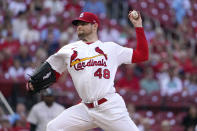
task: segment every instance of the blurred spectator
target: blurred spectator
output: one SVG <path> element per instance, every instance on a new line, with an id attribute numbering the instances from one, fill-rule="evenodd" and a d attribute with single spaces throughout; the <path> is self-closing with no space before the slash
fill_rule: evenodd
<path id="1" fill-rule="evenodd" d="M 188 92 L 188 88 L 187 90 L 189 83 L 190 85 L 190 80 L 189 80 L 191 76 L 191 74 L 190 73 L 186 73 L 182 71 L 180 71 L 179 74 L 179 76 L 181 80 L 183 88 L 183 92 Z"/>
<path id="2" fill-rule="evenodd" d="M 150 68 L 148 68 L 145 73 L 145 75 L 140 81 L 140 85 L 141 89 L 143 89 L 149 94 L 150 94 L 155 91 L 158 91 L 160 89 L 158 81 L 154 78 L 154 73 L 152 69 Z"/>
<path id="3" fill-rule="evenodd" d="M 16 113 L 10 116 L 10 121 L 13 126 L 15 124 L 18 119 L 19 121 L 22 117 L 26 117 L 27 114 L 26 107 L 23 103 L 17 103 L 16 108 Z"/>
<path id="4" fill-rule="evenodd" d="M 35 56 L 33 60 L 37 67 L 43 62 L 47 59 L 47 51 L 43 48 L 38 48 L 36 52 L 35 51 Z"/>
<path id="5" fill-rule="evenodd" d="M 115 20 L 121 24 L 121 25 L 125 25 L 129 24 L 127 22 L 127 17 L 128 17 L 127 15 L 129 11 L 128 1 L 126 0 L 106 0 L 106 5 L 108 10 L 108 14 L 110 18 Z"/>
<path id="6" fill-rule="evenodd" d="M 134 32 L 130 29 L 129 25 L 125 25 L 122 29 L 119 29 L 120 33 L 119 34 L 119 38 L 117 42 L 117 43 L 121 45 L 129 48 L 133 48 L 136 47 L 136 42 L 132 42 L 136 40 L 134 35 L 134 38 L 133 35 L 135 32 L 133 33 Z M 132 45 L 133 43 L 134 45 L 135 46 Z M 132 39 L 133 38 L 135 39 Z"/>
<path id="7" fill-rule="evenodd" d="M 153 38 L 150 40 L 150 44 L 151 43 L 153 47 L 151 48 L 153 48 L 153 52 L 155 52 L 159 53 L 160 50 L 156 48 L 160 48 L 160 46 L 163 46 L 163 49 L 164 47 L 165 49 L 164 45 L 165 46 L 169 44 L 168 40 L 166 39 L 164 33 L 164 29 L 160 27 L 157 27 L 155 30 L 155 37 L 151 37 Z"/>
<path id="8" fill-rule="evenodd" d="M 153 23 L 149 20 L 145 20 L 144 23 L 144 28 L 146 36 L 147 41 L 150 42 L 150 40 L 152 40 L 155 36 L 156 32 L 155 34 L 155 31 L 153 27 Z"/>
<path id="9" fill-rule="evenodd" d="M 32 2 L 31 0 L 30 6 L 30 10 L 33 12 L 38 13 L 39 16 L 39 14 L 43 9 L 43 0 L 33 0 Z"/>
<path id="10" fill-rule="evenodd" d="M 77 40 L 78 38 L 76 34 L 74 33 L 74 29 L 71 27 L 67 27 L 66 29 L 62 30 L 60 38 L 60 47 L 61 47 L 67 44 Z"/>
<path id="11" fill-rule="evenodd" d="M 115 42 L 119 43 L 120 33 L 117 28 L 115 28 L 116 23 L 113 22 L 115 21 L 109 21 L 111 22 L 107 24 L 109 25 L 104 25 L 103 27 L 99 32 L 99 34 L 100 40 L 105 42 L 113 40 Z"/>
<path id="12" fill-rule="evenodd" d="M 106 15 L 106 7 L 103 1 L 97 0 L 87 0 L 85 3 L 85 4 L 83 8 L 83 12 L 91 12 L 99 16 L 105 17 Z"/>
<path id="13" fill-rule="evenodd" d="M 43 8 L 50 9 L 51 14 L 53 15 L 63 12 L 64 8 L 64 4 L 65 2 L 64 1 L 54 0 L 44 0 L 43 6 L 45 7 Z"/>
<path id="14" fill-rule="evenodd" d="M 81 14 L 82 8 L 82 3 L 81 5 L 82 2 L 78 0 L 74 0 L 70 1 L 66 4 L 65 9 L 66 16 L 72 18 L 70 19 L 75 18 L 78 16 L 79 16 L 80 12 Z"/>
<path id="15" fill-rule="evenodd" d="M 54 24 L 50 24 L 49 23 L 48 28 L 43 29 L 41 32 L 41 40 L 43 41 L 47 41 L 47 40 L 49 36 L 49 34 L 52 34 L 53 36 L 53 41 L 58 41 L 60 37 L 60 30 L 57 28 L 56 28 Z"/>
<path id="16" fill-rule="evenodd" d="M 3 38 L 2 42 L 0 42 L 0 51 L 4 50 L 5 49 L 10 52 L 13 54 L 11 55 L 16 55 L 18 53 L 20 45 L 19 41 L 16 39 L 14 39 L 11 32 L 9 32 L 5 37 L 1 37 Z"/>
<path id="17" fill-rule="evenodd" d="M 8 73 L 9 77 L 10 77 L 15 80 L 17 80 L 17 78 L 23 76 L 24 74 L 24 69 L 21 65 L 20 61 L 17 59 L 15 59 L 14 62 L 13 66 L 12 66 L 8 69 Z"/>
<path id="18" fill-rule="evenodd" d="M 33 106 L 30 112 L 28 117 L 28 121 L 30 124 L 31 125 L 30 130 L 33 131 L 45 131 L 48 122 L 53 119 L 62 112 L 63 112 L 64 108 L 61 104 L 60 106 L 57 102 L 56 104 L 55 100 L 54 93 L 52 89 L 48 88 L 43 93 L 43 101 L 40 102 Z"/>
<path id="19" fill-rule="evenodd" d="M 175 60 L 177 61 L 179 66 L 180 66 L 181 70 L 184 70 L 182 71 L 192 73 L 193 69 L 193 62 L 189 53 L 192 53 L 192 51 L 190 51 L 187 49 L 188 50 L 184 49 L 183 51 L 183 48 L 179 55 L 179 58 Z"/>
<path id="20" fill-rule="evenodd" d="M 189 95 L 193 95 L 197 93 L 197 75 L 193 73 L 193 74 L 190 75 L 189 82 L 186 88 L 189 94 Z"/>
<path id="21" fill-rule="evenodd" d="M 13 127 L 12 131 L 30 131 L 30 125 L 27 121 L 27 120 L 26 116 L 22 115 L 21 115 L 19 120 L 16 120 L 15 125 Z"/>
<path id="22" fill-rule="evenodd" d="M 0 1 L 0 10 L 5 10 L 6 8 L 6 3 L 7 5 L 6 1 Z"/>
<path id="23" fill-rule="evenodd" d="M 30 21 L 29 20 L 28 27 L 26 29 L 22 30 L 20 35 L 19 36 L 20 43 L 23 44 L 28 43 L 26 44 L 31 44 L 35 42 L 39 42 L 40 38 L 40 34 L 38 30 L 35 29 L 33 23 Z"/>
<path id="24" fill-rule="evenodd" d="M 19 54 L 14 58 L 18 60 L 19 60 L 23 68 L 27 68 L 26 67 L 30 66 L 30 64 L 32 60 L 31 56 L 30 56 L 28 47 L 26 45 L 22 45 L 21 47 L 20 45 Z"/>
<path id="25" fill-rule="evenodd" d="M 37 17 L 38 22 L 37 23 L 37 28 L 40 30 L 42 30 L 48 27 L 49 26 L 51 25 L 49 24 L 56 22 L 56 17 L 53 15 L 51 15 L 49 10 L 47 9 L 43 9 L 43 11 L 42 9 L 40 13 L 36 15 Z"/>
<path id="26" fill-rule="evenodd" d="M 135 65 L 128 65 L 124 66 L 126 67 L 124 71 L 124 77 L 123 77 L 119 80 L 117 81 L 116 86 L 118 88 L 117 90 L 121 89 L 125 89 L 127 91 L 133 91 L 138 92 L 140 89 L 139 78 L 135 76 L 134 72 L 133 74 L 134 66 Z"/>
<path id="27" fill-rule="evenodd" d="M 30 77 L 31 75 L 32 77 L 33 71 L 34 73 L 36 66 L 37 68 L 36 63 L 33 62 L 29 64 L 31 65 L 25 69 L 24 72 L 24 76 L 25 80 L 28 80 Z"/>
<path id="28" fill-rule="evenodd" d="M 161 131 L 172 131 L 172 128 L 169 121 L 167 120 L 163 120 L 161 123 Z"/>
<path id="29" fill-rule="evenodd" d="M 167 74 L 165 77 L 158 79 L 160 80 L 161 88 L 161 94 L 164 95 L 172 95 L 178 92 L 181 92 L 183 89 L 182 83 L 180 79 L 175 72 L 174 68 L 170 67 L 169 68 Z"/>
<path id="30" fill-rule="evenodd" d="M 135 105 L 131 104 L 133 103 L 128 103 L 127 106 L 128 112 L 131 118 L 135 117 L 133 116 L 137 114 L 136 111 Z"/>
<path id="31" fill-rule="evenodd" d="M 13 64 L 13 59 L 11 53 L 8 49 L 4 49 L 0 51 L 0 65 L 1 69 L 4 74 L 7 73 L 7 72 L 10 66 L 11 67 Z"/>
<path id="32" fill-rule="evenodd" d="M 182 124 L 185 128 L 184 127 L 184 131 L 194 131 L 195 127 L 197 124 L 197 110 L 196 105 L 191 105 L 189 108 L 189 109 L 186 116 L 183 118 Z"/>
<path id="33" fill-rule="evenodd" d="M 124 26 L 124 29 L 127 35 L 127 42 L 125 46 L 131 48 L 136 48 L 136 44 L 137 46 L 136 41 L 137 43 L 136 36 L 136 32 L 133 31 L 133 26 L 132 29 L 128 28 L 130 25 L 126 25 L 128 26 Z"/>
<path id="34" fill-rule="evenodd" d="M 139 127 L 139 131 L 152 131 L 151 126 L 151 122 L 149 118 L 143 118 L 141 123 L 142 124 L 137 127 Z"/>
<path id="35" fill-rule="evenodd" d="M 19 12 L 17 16 L 17 17 L 12 20 L 13 31 L 13 35 L 15 38 L 19 38 L 20 35 L 22 31 L 28 28 L 27 21 L 26 12 Z"/>
<path id="36" fill-rule="evenodd" d="M 173 42 L 171 46 L 172 50 L 173 50 L 172 54 L 175 60 L 179 60 L 183 58 L 181 57 L 185 57 L 185 55 L 183 53 L 186 51 L 182 49 L 186 48 L 182 46 L 184 46 L 182 42 L 180 42 L 177 40 L 173 40 Z"/>
<path id="37" fill-rule="evenodd" d="M 176 18 L 176 19 L 179 24 L 182 23 L 183 18 L 186 14 L 187 11 L 190 10 L 191 4 L 190 6 L 190 1 L 188 0 L 183 0 L 185 1 L 179 0 L 173 0 L 172 4 L 172 8 L 175 10 Z"/>
<path id="38" fill-rule="evenodd" d="M 188 15 L 186 18 L 185 16 L 180 24 L 179 23 L 176 30 L 177 30 L 178 33 L 180 30 L 180 34 L 184 35 L 183 39 L 180 41 L 183 41 L 184 39 L 188 39 L 193 37 L 194 35 L 195 37 L 195 31 L 194 33 L 192 26 L 191 25 L 191 21 L 192 20 L 188 19 Z M 192 28 L 188 28 L 188 26 L 190 27 Z"/>
<path id="39" fill-rule="evenodd" d="M 13 131 L 29 131 L 30 127 L 29 124 L 26 119 L 27 118 L 27 114 L 25 105 L 22 103 L 17 103 L 16 108 L 16 113 L 13 115 L 11 115 L 10 120 L 10 121 L 13 126 Z"/>
<path id="40" fill-rule="evenodd" d="M 54 37 L 55 37 L 53 33 L 51 32 L 49 32 L 48 35 L 48 37 L 46 41 L 45 42 L 47 43 L 44 43 L 48 45 L 48 56 L 52 55 L 53 54 L 58 51 L 60 43 L 59 45 L 59 41 L 56 41 Z"/>
<path id="41" fill-rule="evenodd" d="M 0 131 L 13 131 L 12 128 L 12 126 L 9 121 L 8 118 L 2 118 L 4 119 L 0 119 L 0 123 L 1 127 L 0 125 Z"/>
<path id="42" fill-rule="evenodd" d="M 61 47 L 69 43 L 70 40 L 68 39 L 71 39 L 72 35 L 72 31 L 71 33 L 72 29 L 73 28 L 69 28 L 69 27 L 65 29 L 64 28 L 61 30 L 60 41 L 60 47 Z"/>
<path id="43" fill-rule="evenodd" d="M 19 14 L 19 12 L 23 12 L 26 11 L 27 7 L 26 3 L 25 5 L 25 0 L 12 0 L 11 2 L 10 0 L 9 6 L 10 7 L 8 7 L 10 11 L 12 11 L 15 16 Z"/>

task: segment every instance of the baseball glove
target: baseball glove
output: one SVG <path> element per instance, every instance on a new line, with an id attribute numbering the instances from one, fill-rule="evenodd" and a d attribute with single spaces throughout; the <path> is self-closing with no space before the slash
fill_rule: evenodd
<path id="1" fill-rule="evenodd" d="M 54 70 L 53 70 L 48 62 L 46 62 L 42 64 L 35 72 L 31 77 L 30 75 L 30 79 L 27 84 L 27 90 L 28 90 L 30 94 L 34 94 L 41 91 L 42 90 L 47 88 L 51 85 L 56 81 L 56 78 Z M 33 87 L 33 89 L 32 89 L 28 86 L 30 86 L 30 82 Z"/>

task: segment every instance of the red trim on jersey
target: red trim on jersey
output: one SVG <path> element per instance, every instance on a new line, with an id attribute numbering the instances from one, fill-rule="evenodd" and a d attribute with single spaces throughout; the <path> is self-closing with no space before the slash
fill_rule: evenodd
<path id="1" fill-rule="evenodd" d="M 86 44 L 90 45 L 91 44 L 95 42 L 86 42 Z"/>
<path id="2" fill-rule="evenodd" d="M 58 80 L 61 74 L 54 70 L 53 70 L 55 74 L 56 78 L 56 82 Z"/>
<path id="3" fill-rule="evenodd" d="M 145 36 L 144 29 L 141 27 L 137 27 L 136 30 L 137 46 L 135 50 L 134 48 L 132 59 L 132 63 L 136 63 L 141 62 L 148 60 L 149 56 L 148 44 Z"/>

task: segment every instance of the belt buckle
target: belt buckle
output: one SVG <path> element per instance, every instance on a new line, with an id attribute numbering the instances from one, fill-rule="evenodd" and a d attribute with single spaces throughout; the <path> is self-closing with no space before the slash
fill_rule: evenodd
<path id="1" fill-rule="evenodd" d="M 98 101 L 93 101 L 93 105 L 94 107 L 98 107 Z"/>

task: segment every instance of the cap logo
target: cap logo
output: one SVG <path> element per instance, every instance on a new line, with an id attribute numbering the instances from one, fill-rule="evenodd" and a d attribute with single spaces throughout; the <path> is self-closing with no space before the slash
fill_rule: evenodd
<path id="1" fill-rule="evenodd" d="M 79 17 L 83 17 L 84 15 L 84 13 L 81 13 Z"/>

